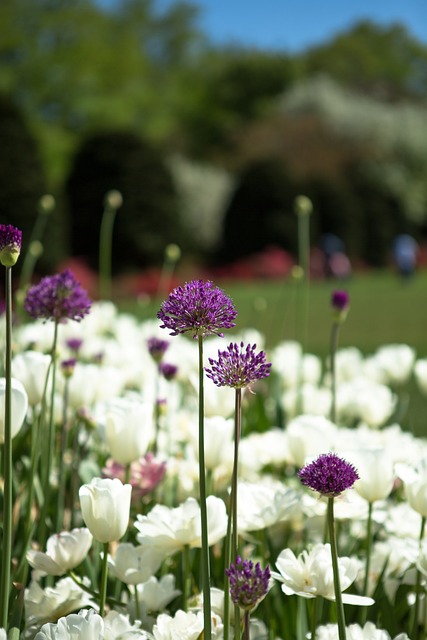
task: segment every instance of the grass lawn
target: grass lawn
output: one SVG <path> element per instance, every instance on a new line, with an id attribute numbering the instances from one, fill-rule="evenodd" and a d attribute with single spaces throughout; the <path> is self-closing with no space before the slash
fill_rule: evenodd
<path id="1" fill-rule="evenodd" d="M 325 358 L 329 350 L 331 319 L 330 296 L 334 289 L 345 288 L 350 296 L 350 312 L 340 332 L 339 347 L 355 346 L 365 354 L 373 353 L 381 344 L 404 343 L 414 347 L 418 358 L 427 357 L 427 271 L 420 272 L 412 280 L 403 281 L 394 273 L 389 271 L 358 274 L 345 283 L 330 281 L 312 281 L 306 290 L 303 283 L 293 281 L 217 282 L 233 300 L 238 311 L 237 328 L 254 327 L 264 334 L 268 348 L 283 340 L 298 340 L 304 344 L 305 350 Z M 427 435 L 427 399 L 420 394 L 413 380 L 401 392 L 409 401 L 409 408 L 402 420 L 402 425 L 418 435 Z M 120 301 L 119 307 L 124 311 L 132 312 L 142 319 L 155 317 L 162 300 L 154 299 L 139 305 L 135 300 Z M 308 314 L 303 314 L 306 306 Z"/>

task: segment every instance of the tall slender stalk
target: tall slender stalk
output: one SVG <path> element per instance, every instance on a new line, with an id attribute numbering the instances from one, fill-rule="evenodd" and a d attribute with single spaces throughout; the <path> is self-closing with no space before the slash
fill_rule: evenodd
<path id="1" fill-rule="evenodd" d="M 327 513 L 329 533 L 332 561 L 334 588 L 336 604 L 337 621 L 339 640 L 346 640 L 346 630 L 344 610 L 340 582 L 337 545 L 334 518 L 334 497 L 328 497 L 328 502 Z"/>
<path id="2" fill-rule="evenodd" d="M 48 430 L 47 441 L 46 456 L 43 480 L 43 495 L 44 497 L 40 519 L 40 530 L 39 543 L 43 549 L 47 538 L 47 514 L 50 501 L 51 488 L 50 487 L 50 478 L 54 455 L 55 445 L 54 410 L 55 394 L 56 366 L 57 358 L 56 354 L 58 334 L 58 321 L 54 320 L 54 333 L 51 356 L 51 367 L 52 377 L 51 386 Z"/>
<path id="3" fill-rule="evenodd" d="M 12 538 L 12 513 L 13 509 L 12 490 L 13 483 L 11 421 L 11 412 L 12 392 L 11 385 L 12 335 L 12 267 L 6 267 L 5 288 L 6 312 L 6 334 L 5 357 L 5 406 L 4 429 L 3 460 L 3 475 L 4 479 L 3 496 L 3 524 L 2 557 L 0 579 L 0 627 L 7 628 L 8 620 L 11 572 Z"/>
<path id="4" fill-rule="evenodd" d="M 111 191 L 106 194 L 104 210 L 101 222 L 99 242 L 99 294 L 101 299 L 106 300 L 111 298 L 112 286 L 111 287 L 112 265 L 112 248 L 113 230 L 115 218 L 118 209 L 122 204 L 122 197 L 119 191 Z"/>
<path id="5" fill-rule="evenodd" d="M 103 543 L 103 553 L 101 573 L 100 590 L 100 594 L 99 615 L 102 617 L 104 614 L 106 600 L 107 588 L 108 566 L 108 561 L 109 543 Z"/>
<path id="6" fill-rule="evenodd" d="M 422 637 L 420 636 L 419 621 L 420 602 L 421 582 L 421 573 L 418 568 L 416 574 L 415 593 L 415 597 L 416 597 L 412 615 L 413 615 L 412 624 L 412 632 L 410 636 L 413 640 L 417 640 Z M 419 538 L 419 543 L 421 546 L 421 542 L 424 536 L 425 527 L 426 523 L 426 517 L 422 515 L 421 524 Z M 426 636 L 422 636 L 423 638 Z"/>
<path id="7" fill-rule="evenodd" d="M 228 568 L 231 562 L 231 557 L 235 558 L 238 554 L 238 530 L 237 507 L 238 460 L 238 453 L 241 431 L 241 410 L 242 388 L 235 388 L 235 420 L 234 443 L 234 455 L 232 477 L 230 496 L 230 505 L 228 517 L 227 534 L 225 548 L 225 555 L 224 562 L 225 568 Z M 228 597 L 229 587 L 229 580 L 227 574 L 225 574 L 224 583 L 224 640 L 228 640 L 229 636 L 230 614 L 230 602 Z M 239 607 L 235 608 L 235 625 L 239 625 L 239 615 L 236 616 L 239 611 Z"/>
<path id="8" fill-rule="evenodd" d="M 203 355 L 203 336 L 199 335 L 198 340 L 199 364 L 199 449 L 199 484 L 201 519 L 201 539 L 202 543 L 201 554 L 201 559 L 203 590 L 204 633 L 204 640 L 211 640 L 211 608 L 210 585 L 210 568 L 207 519 L 205 458 L 204 443 L 204 378 Z"/>
<path id="9" fill-rule="evenodd" d="M 338 345 L 339 327 L 341 323 L 333 322 L 331 332 L 330 357 L 331 386 L 331 403 L 330 418 L 335 425 L 336 421 L 336 369 L 335 365 L 336 353 Z"/>

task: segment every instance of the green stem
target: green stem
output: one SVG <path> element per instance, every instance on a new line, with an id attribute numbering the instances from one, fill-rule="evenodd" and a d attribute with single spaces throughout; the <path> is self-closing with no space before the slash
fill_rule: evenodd
<path id="1" fill-rule="evenodd" d="M 318 611 L 318 606 L 319 598 L 317 597 L 313 599 L 312 613 L 311 626 L 311 640 L 315 640 L 316 636 L 317 621 Z"/>
<path id="2" fill-rule="evenodd" d="M 334 497 L 328 497 L 328 507 L 327 511 L 330 543 L 331 549 L 332 562 L 334 585 L 336 604 L 337 619 L 339 640 L 346 640 L 346 631 L 344 609 L 342 599 L 342 595 L 340 583 L 337 546 L 334 522 Z"/>
<path id="3" fill-rule="evenodd" d="M 330 355 L 331 383 L 331 405 L 330 418 L 335 425 L 336 421 L 336 373 L 335 360 L 338 344 L 339 326 L 340 326 L 338 322 L 334 322 L 332 326 L 331 336 Z"/>
<path id="4" fill-rule="evenodd" d="M 43 482 L 43 494 L 44 500 L 42 508 L 42 512 L 40 518 L 40 530 L 39 543 L 43 549 L 45 545 L 47 536 L 47 513 L 50 501 L 50 478 L 54 455 L 55 443 L 54 407 L 55 399 L 56 364 L 57 360 L 56 354 L 58 334 L 58 321 L 54 321 L 54 333 L 51 357 L 52 377 L 50 400 L 47 447 L 47 457 L 45 465 L 45 472 Z"/>
<path id="5" fill-rule="evenodd" d="M 135 610 L 135 619 L 137 620 L 141 620 L 141 609 L 138 594 L 138 587 L 136 583 L 134 586 Z"/>
<path id="6" fill-rule="evenodd" d="M 67 377 L 65 381 L 63 396 L 62 421 L 61 442 L 59 456 L 59 463 L 58 495 L 56 519 L 56 525 L 55 529 L 57 533 L 62 530 L 64 523 L 65 500 L 66 486 L 66 469 L 64 460 L 64 456 L 67 446 L 68 424 L 67 418 L 69 389 L 69 378 Z"/>
<path id="7" fill-rule="evenodd" d="M 210 575 L 209 552 L 208 535 L 206 493 L 205 460 L 204 443 L 204 378 L 203 355 L 203 336 L 198 335 L 199 357 L 199 484 L 201 519 L 201 540 L 202 544 L 201 553 L 201 565 L 202 571 L 203 593 L 204 631 L 204 640 L 211 640 L 211 609 L 210 586 Z"/>
<path id="8" fill-rule="evenodd" d="M 418 623 L 420 607 L 421 578 L 421 573 L 417 568 L 416 577 L 415 591 L 416 597 L 413 611 L 412 628 L 412 633 L 410 636 L 413 640 L 417 640 L 420 636 L 419 635 L 419 625 Z M 419 538 L 419 542 L 420 546 L 424 535 L 426 521 L 426 517 L 422 516 Z"/>
<path id="9" fill-rule="evenodd" d="M 182 584 L 183 588 L 182 599 L 182 607 L 184 611 L 187 611 L 188 600 L 190 589 L 189 590 L 191 578 L 190 571 L 190 560 L 189 556 L 190 554 L 190 550 L 189 545 L 184 545 L 182 553 Z"/>
<path id="10" fill-rule="evenodd" d="M 7 629 L 10 590 L 12 543 L 12 514 L 13 508 L 12 493 L 13 477 L 12 458 L 11 415 L 12 398 L 11 387 L 12 335 L 12 272 L 11 267 L 6 267 L 5 290 L 6 312 L 5 376 L 5 405 L 4 428 L 3 461 L 4 486 L 3 491 L 3 525 L 2 556 L 0 580 L 0 627 Z"/>
<path id="11" fill-rule="evenodd" d="M 113 227 L 117 209 L 106 204 L 103 214 L 100 230 L 99 249 L 99 271 L 100 299 L 106 300 L 111 298 L 112 249 Z"/>
<path id="12" fill-rule="evenodd" d="M 232 554 L 235 558 L 238 554 L 238 539 L 237 496 L 238 474 L 238 454 L 241 431 L 241 407 L 242 389 L 236 389 L 235 400 L 235 423 L 234 446 L 234 457 L 232 483 L 231 495 L 232 499 L 232 510 L 233 524 L 232 531 L 233 535 L 232 540 Z"/>
<path id="13" fill-rule="evenodd" d="M 363 588 L 363 595 L 367 596 L 369 580 L 370 564 L 372 544 L 372 523 L 373 503 L 369 502 L 368 508 L 367 531 L 367 546 L 366 555 L 365 574 Z"/>
<path id="14" fill-rule="evenodd" d="M 250 640 L 250 613 L 249 611 L 245 611 L 244 616 L 244 639 L 246 640 Z"/>
<path id="15" fill-rule="evenodd" d="M 303 349 L 305 352 L 307 339 L 308 319 L 309 286 L 310 256 L 310 250 L 309 215 L 299 214 L 298 217 L 298 246 L 299 264 L 302 270 L 303 293 L 302 304 L 302 341 Z"/>
<path id="16" fill-rule="evenodd" d="M 107 589 L 108 565 L 108 561 L 109 543 L 103 543 L 103 553 L 101 573 L 100 590 L 100 605 L 99 615 L 103 618 L 105 608 Z"/>

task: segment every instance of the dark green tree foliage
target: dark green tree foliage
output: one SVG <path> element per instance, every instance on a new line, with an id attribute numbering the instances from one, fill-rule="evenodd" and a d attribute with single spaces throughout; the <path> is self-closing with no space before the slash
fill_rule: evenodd
<path id="1" fill-rule="evenodd" d="M 312 48 L 300 57 L 304 76 L 315 75 L 319 73 L 326 73 L 345 86 L 350 86 L 376 97 L 394 100 L 411 97 L 425 97 L 427 82 L 427 49 L 412 36 L 403 25 L 397 24 L 384 28 L 369 21 L 358 22 L 352 29 L 341 34 L 326 44 Z"/>
<path id="2" fill-rule="evenodd" d="M 361 209 L 359 200 L 354 192 L 345 180 L 338 176 L 334 178 L 325 176 L 311 177 L 301 186 L 302 192 L 310 198 L 313 204 L 313 212 L 310 222 L 311 238 L 313 245 L 317 245 L 324 234 L 333 234 L 337 236 L 343 241 L 346 252 L 350 257 L 359 256 L 362 249 L 364 240 L 363 228 L 364 220 L 363 208 Z"/>
<path id="3" fill-rule="evenodd" d="M 396 236 L 401 233 L 410 233 L 415 232 L 406 218 L 397 199 L 380 184 L 372 178 L 364 166 L 357 166 L 348 170 L 349 191 L 357 200 L 357 206 L 362 215 L 361 223 L 357 233 L 360 243 L 359 254 L 369 265 L 377 267 L 385 266 L 390 260 L 393 241 Z"/>
<path id="4" fill-rule="evenodd" d="M 28 249 L 28 243 L 37 215 L 38 201 L 45 191 L 45 180 L 36 142 L 31 134 L 19 109 L 4 95 L 0 95 L 0 197 L 1 207 L 0 219 L 3 224 L 11 224 L 21 229 L 23 233 L 23 244 L 22 253 Z M 18 261 L 17 270 L 20 265 Z"/>
<path id="5" fill-rule="evenodd" d="M 225 215 L 221 245 L 218 254 L 219 261 L 230 262 L 263 250 L 269 246 L 278 246 L 294 254 L 297 250 L 297 222 L 293 208 L 294 198 L 300 193 L 298 185 L 289 174 L 287 169 L 281 161 L 272 158 L 254 161 L 242 172 L 238 185 Z"/>
<path id="6" fill-rule="evenodd" d="M 161 155 L 156 148 L 133 133 L 124 131 L 93 134 L 85 140 L 76 155 L 67 185 L 67 189 L 71 222 L 72 254 L 86 258 L 89 265 L 96 268 L 98 264 L 99 234 L 105 193 L 113 189 L 119 190 L 123 197 L 123 205 L 118 211 L 114 227 L 113 252 L 113 268 L 116 273 L 131 268 L 135 269 L 149 265 L 160 264 L 163 258 L 165 246 L 169 243 L 182 241 L 173 182 Z"/>

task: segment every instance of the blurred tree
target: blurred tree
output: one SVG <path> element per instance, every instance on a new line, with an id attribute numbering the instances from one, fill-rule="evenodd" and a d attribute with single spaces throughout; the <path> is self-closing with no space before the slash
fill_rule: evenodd
<path id="1" fill-rule="evenodd" d="M 123 205 L 119 210 L 115 221 L 113 247 L 113 268 L 116 273 L 131 267 L 136 269 L 149 265 L 161 263 L 166 245 L 173 242 L 182 245 L 183 241 L 177 209 L 177 205 L 173 181 L 161 155 L 155 147 L 132 132 L 126 131 L 110 131 L 91 135 L 83 143 L 76 155 L 67 186 L 71 224 L 71 238 L 73 255 L 85 257 L 90 266 L 96 268 L 98 264 L 99 233 L 103 210 L 105 194 L 112 189 L 120 191 L 123 197 Z"/>
<path id="2" fill-rule="evenodd" d="M 284 163 L 277 159 L 268 158 L 256 161 L 250 164 L 243 170 L 225 215 L 222 237 L 217 256 L 218 262 L 230 262 L 262 250 L 269 246 L 278 246 L 294 254 L 297 250 L 297 223 L 294 211 L 294 199 L 300 192 L 298 183 L 293 179 Z"/>
<path id="3" fill-rule="evenodd" d="M 26 123 L 25 119 L 20 111 L 6 95 L 0 95 L 0 185 L 1 223 L 10 224 L 21 229 L 23 233 L 23 254 L 28 250 L 30 237 L 36 220 L 40 198 L 45 194 L 46 186 L 45 177 L 39 155 L 37 144 Z M 44 252 L 41 258 L 42 268 L 49 269 L 62 254 L 64 250 L 63 242 L 64 238 L 60 231 L 63 221 L 60 217 L 60 211 L 56 210 L 44 238 Z M 17 264 L 17 272 L 22 264 L 22 259 Z"/>
<path id="4" fill-rule="evenodd" d="M 203 71 L 187 101 L 178 115 L 184 135 L 188 152 L 199 157 L 214 157 L 228 155 L 235 151 L 235 140 L 236 132 L 244 129 L 246 124 L 268 113 L 274 103 L 274 99 L 287 89 L 294 81 L 294 63 L 291 57 L 284 53 L 278 53 L 256 50 L 231 48 L 222 50 L 209 50 L 201 56 L 198 65 Z"/>
<path id="5" fill-rule="evenodd" d="M 410 35 L 404 25 L 396 24 L 385 28 L 368 21 L 362 21 L 349 30 L 339 35 L 327 44 L 311 48 L 301 56 L 301 72 L 304 77 L 325 73 L 344 85 L 364 92 L 378 98 L 394 100 L 411 97 L 416 98 L 427 98 L 427 48 Z"/>

